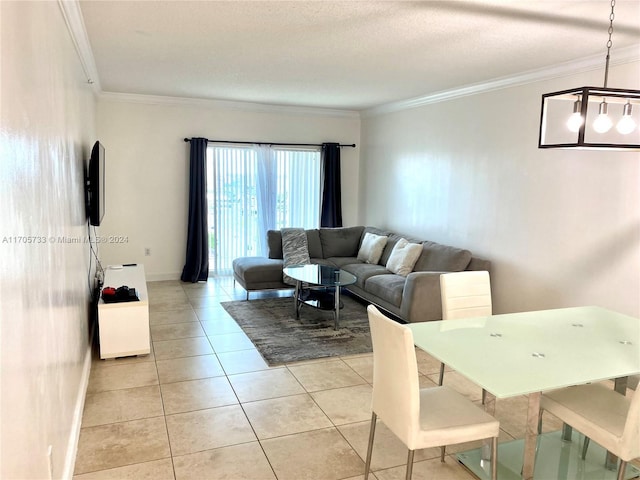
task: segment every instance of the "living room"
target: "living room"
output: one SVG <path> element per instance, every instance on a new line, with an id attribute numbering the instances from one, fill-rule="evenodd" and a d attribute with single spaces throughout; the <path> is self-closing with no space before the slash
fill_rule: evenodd
<path id="1" fill-rule="evenodd" d="M 2 116 L 3 120 L 2 211 L 3 238 L 27 235 L 81 237 L 87 234 L 83 203 L 84 169 L 92 143 L 98 138 L 107 148 L 107 213 L 99 234 L 126 236 L 128 243 L 100 245 L 101 263 L 144 263 L 149 280 L 177 279 L 183 266 L 188 204 L 188 146 L 182 138 L 197 136 L 234 140 L 356 143 L 358 148 L 342 150 L 344 225 L 372 225 L 468 249 L 491 261 L 495 313 L 501 313 L 580 305 L 598 305 L 635 317 L 640 316 L 640 188 L 640 152 L 549 150 L 537 149 L 541 94 L 576 86 L 601 84 L 606 28 L 593 30 L 598 60 L 588 65 L 571 64 L 560 74 L 499 88 L 491 82 L 474 94 L 453 89 L 445 100 L 424 96 L 412 103 L 400 101 L 361 110 L 258 105 L 214 100 L 191 100 L 95 91 L 88 82 L 67 25 L 78 19 L 65 17 L 57 2 L 2 2 Z M 2 478 L 46 478 L 51 467 L 54 478 L 68 478 L 74 469 L 70 461 L 90 355 L 87 282 L 92 266 L 86 244 L 24 246 L 4 242 L 2 284 Z M 635 46 L 612 52 L 611 85 L 635 89 L 640 83 L 640 58 L 637 28 Z M 623 26 L 635 23 L 620 16 Z"/>

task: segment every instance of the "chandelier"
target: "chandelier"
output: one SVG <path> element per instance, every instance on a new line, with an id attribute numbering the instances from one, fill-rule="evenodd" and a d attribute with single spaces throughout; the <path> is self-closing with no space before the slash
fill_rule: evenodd
<path id="1" fill-rule="evenodd" d="M 566 148 L 620 150 L 640 150 L 640 91 L 608 87 L 608 76 L 613 27 L 615 0 L 612 0 L 608 34 L 607 51 L 603 87 L 581 87 L 550 93 L 543 94 L 538 148 Z"/>

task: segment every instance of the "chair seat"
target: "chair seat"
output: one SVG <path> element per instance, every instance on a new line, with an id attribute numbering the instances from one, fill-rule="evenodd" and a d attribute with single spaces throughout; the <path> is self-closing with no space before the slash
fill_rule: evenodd
<path id="1" fill-rule="evenodd" d="M 620 443 L 631 402 L 629 397 L 624 396 L 601 384 L 587 384 L 548 392 L 543 394 L 541 400 L 541 408 L 557 416 L 587 437 L 595 439 L 605 449 L 617 452 L 620 457 L 626 461 L 632 460 L 632 456 L 626 458 L 620 450 Z"/>
<path id="2" fill-rule="evenodd" d="M 497 437 L 499 433 L 499 421 L 487 413 L 464 396 L 445 386 L 439 386 L 420 390 L 420 404 L 427 407 L 421 407 L 420 418 L 420 430 L 417 434 L 414 445 L 409 445 L 409 448 L 426 448 L 457 444 L 485 438 Z"/>

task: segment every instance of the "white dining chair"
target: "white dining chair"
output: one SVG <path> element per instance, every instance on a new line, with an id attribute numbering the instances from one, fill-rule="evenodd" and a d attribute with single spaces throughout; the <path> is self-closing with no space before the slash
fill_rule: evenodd
<path id="1" fill-rule="evenodd" d="M 631 398 L 623 395 L 601 384 L 589 384 L 565 388 L 541 394 L 540 417 L 545 410 L 554 415 L 567 424 L 620 458 L 617 479 L 622 480 L 625 475 L 626 466 L 628 462 L 640 456 L 640 394 L 636 391 Z"/>
<path id="2" fill-rule="evenodd" d="M 492 303 L 489 271 L 464 271 L 440 274 L 440 283 L 443 320 L 451 320 L 492 315 Z M 441 363 L 438 385 L 443 385 L 445 364 Z"/>
<path id="3" fill-rule="evenodd" d="M 497 444 L 499 432 L 499 421 L 487 413 L 468 399 L 454 390 L 444 386 L 420 389 L 416 356 L 412 332 L 408 327 L 386 317 L 375 306 L 371 305 L 367 308 L 373 347 L 373 381 L 372 414 L 365 467 L 365 480 L 369 478 L 377 417 L 409 448 L 405 479 L 411 479 L 415 450 L 492 438 L 491 479 L 497 480 Z"/>
<path id="4" fill-rule="evenodd" d="M 638 385 L 639 376 L 635 375 L 637 376 L 632 376 L 628 378 L 628 388 L 631 388 L 632 390 L 636 390 Z M 585 461 L 590 441 L 589 437 L 585 437 L 584 440 L 581 458 Z M 539 434 L 541 430 L 541 423 L 539 429 Z"/>

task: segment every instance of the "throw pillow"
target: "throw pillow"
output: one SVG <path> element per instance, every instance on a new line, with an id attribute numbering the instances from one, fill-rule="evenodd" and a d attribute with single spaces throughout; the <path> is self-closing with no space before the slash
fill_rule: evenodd
<path id="1" fill-rule="evenodd" d="M 381 257 L 383 251 L 389 237 L 374 234 L 366 232 L 357 255 L 357 259 L 366 263 L 373 264 L 377 264 Z"/>
<path id="2" fill-rule="evenodd" d="M 406 239 L 402 238 L 396 243 L 392 252 L 386 265 L 387 270 L 405 277 L 411 272 L 422 251 L 422 245 L 414 243 L 409 243 Z"/>

